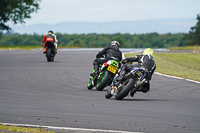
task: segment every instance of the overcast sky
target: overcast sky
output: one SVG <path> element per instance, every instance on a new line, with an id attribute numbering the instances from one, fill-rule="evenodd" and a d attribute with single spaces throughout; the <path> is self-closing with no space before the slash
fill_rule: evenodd
<path id="1" fill-rule="evenodd" d="M 24 25 L 29 25 L 41 23 L 45 23 L 52 24 L 64 22 L 101 22 L 124 21 L 137 21 L 141 20 L 160 19 L 183 18 L 194 18 L 195 22 L 197 14 L 200 14 L 200 0 L 41 0 L 40 7 L 37 13 L 31 13 L 32 19 L 25 19 L 26 24 Z"/>

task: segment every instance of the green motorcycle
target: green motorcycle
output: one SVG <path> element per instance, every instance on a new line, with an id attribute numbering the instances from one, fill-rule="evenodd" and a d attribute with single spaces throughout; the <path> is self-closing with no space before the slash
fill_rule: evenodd
<path id="1" fill-rule="evenodd" d="M 109 60 L 103 64 L 99 66 L 100 68 L 100 72 L 99 74 L 94 76 L 90 76 L 90 80 L 87 87 L 89 91 L 90 90 L 95 86 L 98 91 L 102 91 L 105 87 L 111 85 L 112 82 L 114 77 L 115 77 L 115 75 L 118 70 L 119 66 L 119 62 L 115 60 Z M 92 73 L 93 72 L 95 71 L 93 67 L 93 69 Z"/>

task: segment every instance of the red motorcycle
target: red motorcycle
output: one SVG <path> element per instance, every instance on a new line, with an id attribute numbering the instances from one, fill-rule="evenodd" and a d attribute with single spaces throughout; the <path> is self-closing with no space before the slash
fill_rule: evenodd
<path id="1" fill-rule="evenodd" d="M 54 58 L 56 54 L 55 50 L 54 41 L 46 41 L 46 57 L 48 62 L 53 62 L 54 60 Z"/>

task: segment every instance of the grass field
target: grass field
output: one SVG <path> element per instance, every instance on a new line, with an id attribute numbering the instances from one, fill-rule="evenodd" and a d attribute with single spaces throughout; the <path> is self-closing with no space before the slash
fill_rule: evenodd
<path id="1" fill-rule="evenodd" d="M 30 50 L 39 49 L 43 49 L 42 45 L 40 46 L 0 46 L 0 50 Z M 77 48 L 79 47 L 65 46 L 60 46 L 57 48 Z"/>
<path id="2" fill-rule="evenodd" d="M 167 74 L 168 75 L 181 77 L 187 79 L 195 80 L 200 82 L 200 53 L 155 53 L 154 56 L 155 61 L 157 66 L 155 71 L 163 74 Z M 127 54 L 124 56 L 129 57 L 133 57 L 137 54 Z"/>
<path id="3" fill-rule="evenodd" d="M 17 126 L 13 126 L 1 125 L 0 123 L 0 128 L 2 131 L 0 133 L 4 133 L 8 131 L 19 132 L 34 133 L 56 133 L 52 131 L 46 131 L 45 129 L 41 128 L 29 128 Z"/>
<path id="4" fill-rule="evenodd" d="M 38 49 L 42 49 L 42 45 L 40 46 L 0 46 L 0 50 L 25 50 Z"/>
<path id="5" fill-rule="evenodd" d="M 184 46 L 182 47 L 170 47 L 167 49 L 172 50 L 185 51 L 189 51 L 187 50 L 195 52 L 200 52 L 200 46 Z"/>

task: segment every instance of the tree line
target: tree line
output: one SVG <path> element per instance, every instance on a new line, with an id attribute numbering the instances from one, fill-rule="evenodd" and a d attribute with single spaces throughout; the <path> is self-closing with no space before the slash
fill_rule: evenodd
<path id="1" fill-rule="evenodd" d="M 120 43 L 120 47 L 123 48 L 144 48 L 148 47 L 153 48 L 165 48 L 169 47 L 184 46 L 185 44 L 185 40 L 184 42 L 183 37 L 186 35 L 183 33 L 173 34 L 169 33 L 165 34 L 152 33 L 142 34 L 122 34 L 118 33 L 114 34 L 94 34 L 96 33 L 90 34 L 71 34 L 73 35 L 66 34 L 56 33 L 57 38 L 59 42 L 59 46 L 73 47 L 90 48 L 95 48 L 104 47 L 110 44 L 111 41 L 116 40 Z M 41 46 L 42 44 L 43 35 L 39 35 L 35 34 L 33 35 L 21 34 L 23 35 L 17 34 L 13 34 L 11 35 L 3 35 L 3 36 L 0 40 L 0 46 L 29 46 L 27 45 L 36 46 Z"/>

